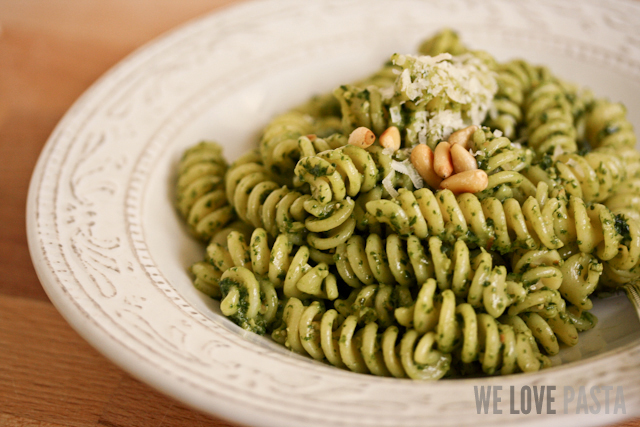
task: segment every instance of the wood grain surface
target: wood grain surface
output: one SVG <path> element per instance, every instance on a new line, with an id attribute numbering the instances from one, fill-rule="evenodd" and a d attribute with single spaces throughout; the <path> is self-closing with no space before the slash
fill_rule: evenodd
<path id="1" fill-rule="evenodd" d="M 0 186 L 0 354 L 0 426 L 106 426 L 113 427 L 136 426 L 230 426 L 234 424 L 193 411 L 134 379 L 100 355 L 72 330 L 49 301 L 35 274 L 28 251 L 25 228 L 25 204 L 30 177 L 42 147 L 56 124 L 71 105 L 96 79 L 125 56 L 161 33 L 204 13 L 228 6 L 234 0 L 115 0 L 105 1 L 73 0 L 0 0 Z M 640 420 L 630 420 L 618 426 L 640 426 Z"/>

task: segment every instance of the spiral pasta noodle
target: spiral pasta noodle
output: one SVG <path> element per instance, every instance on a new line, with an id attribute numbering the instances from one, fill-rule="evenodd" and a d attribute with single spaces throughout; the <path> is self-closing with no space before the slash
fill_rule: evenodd
<path id="1" fill-rule="evenodd" d="M 322 104 L 313 103 L 281 115 L 274 119 L 270 124 L 265 127 L 260 144 L 260 153 L 262 162 L 275 181 L 282 185 L 292 186 L 291 173 L 301 155 L 299 139 L 303 137 L 311 137 L 315 140 L 318 135 L 326 138 L 318 141 L 315 146 L 335 148 L 346 143 L 346 139 L 340 135 L 334 133 L 337 125 L 335 116 L 323 117 L 314 117 L 309 114 L 322 114 Z"/>
<path id="2" fill-rule="evenodd" d="M 452 290 L 445 290 L 442 294 L 442 300 L 437 303 L 437 310 L 431 310 L 432 324 L 419 324 L 417 328 L 409 328 L 401 337 L 398 326 L 382 326 L 375 317 L 363 317 L 356 313 L 344 315 L 335 309 L 328 309 L 316 300 L 307 305 L 297 298 L 290 298 L 285 306 L 282 325 L 273 332 L 274 339 L 296 352 L 357 372 L 382 376 L 407 377 L 415 379 L 437 379 L 446 375 L 451 363 L 478 364 L 485 373 L 491 375 L 497 372 L 508 374 L 519 371 L 533 372 L 550 365 L 548 359 L 541 354 L 533 334 L 525 322 L 516 316 L 506 317 L 504 325 L 488 314 L 478 314 L 469 303 L 457 304 Z M 422 287 L 436 287 L 432 279 Z"/>
<path id="3" fill-rule="evenodd" d="M 640 153 L 634 148 L 637 140 L 632 127 L 626 116 L 626 109 L 620 104 L 600 100 L 595 103 L 590 113 L 586 115 L 586 136 L 591 146 L 596 147 L 594 152 L 611 157 L 617 160 L 617 165 L 623 170 L 618 174 L 622 177 L 613 186 L 613 190 L 608 193 L 604 204 L 616 213 L 623 214 L 636 220 L 640 220 L 640 179 Z M 613 175 L 617 170 L 603 163 L 604 170 L 612 170 Z"/>
<path id="4" fill-rule="evenodd" d="M 516 135 L 517 129 L 523 118 L 522 106 L 523 100 L 523 92 L 520 81 L 506 69 L 498 69 L 497 76 L 498 90 L 492 104 L 489 116 L 488 124 L 491 128 L 500 130 L 508 138 L 512 138 Z"/>
<path id="5" fill-rule="evenodd" d="M 537 190 L 535 185 L 521 172 L 530 167 L 533 160 L 534 154 L 531 149 L 514 146 L 507 137 L 498 136 L 486 128 L 475 130 L 472 140 L 472 150 L 475 154 L 479 169 L 484 170 L 490 178 L 486 189 L 477 196 L 481 198 L 493 197 L 503 200 L 514 197 L 523 202 L 527 196 L 534 196 Z"/>
<path id="6" fill-rule="evenodd" d="M 525 114 L 524 118 L 527 128 L 527 144 L 540 155 L 546 153 L 552 153 L 557 150 L 561 152 L 572 153 L 577 151 L 577 147 L 572 105 L 568 100 L 562 86 L 558 83 L 553 81 L 547 81 L 538 85 L 525 97 L 524 106 Z"/>
<path id="7" fill-rule="evenodd" d="M 487 122 L 489 127 L 500 130 L 507 138 L 512 139 L 516 136 L 524 119 L 524 107 L 525 97 L 531 89 L 539 84 L 541 77 L 540 70 L 521 60 L 513 60 L 503 64 L 498 64 L 495 70 L 497 77 L 498 90 L 494 98 Z"/>
<path id="8" fill-rule="evenodd" d="M 268 281 L 260 280 L 248 269 L 241 267 L 233 267 L 223 273 L 219 283 L 222 297 L 220 305 L 221 312 L 243 328 L 259 334 L 264 334 L 269 323 L 274 320 L 277 308 L 277 296 L 272 284 Z"/>
<path id="9" fill-rule="evenodd" d="M 588 153 L 583 156 L 574 153 L 560 155 L 551 165 L 539 164 L 533 165 L 525 174 L 530 181 L 534 183 L 544 182 L 552 189 L 563 189 L 569 194 L 580 198 L 587 202 L 602 202 L 616 193 L 619 186 L 626 178 L 626 173 L 623 162 L 618 155 L 601 150 Z"/>
<path id="10" fill-rule="evenodd" d="M 366 373 L 382 376 L 409 377 L 415 379 L 438 379 L 444 376 L 449 369 L 451 356 L 440 351 L 436 347 L 435 333 L 432 332 L 421 336 L 411 329 L 400 336 L 398 327 L 390 326 L 380 333 L 378 323 L 372 322 L 360 325 L 356 315 L 342 316 L 334 309 L 327 310 L 317 300 L 306 306 L 298 298 L 290 298 L 284 309 L 282 326 L 273 333 L 274 339 L 296 352 L 309 355 L 318 360 L 325 360 L 332 365 L 349 369 L 355 372 Z"/>
<path id="11" fill-rule="evenodd" d="M 563 188 L 570 194 L 581 198 L 588 202 L 601 202 L 616 195 L 620 190 L 628 196 L 635 194 L 634 185 L 626 178 L 635 176 L 638 163 L 638 152 L 632 148 L 635 144 L 636 138 L 631 126 L 626 117 L 626 110 L 619 104 L 615 104 L 605 101 L 595 101 L 590 111 L 585 113 L 584 122 L 584 136 L 590 147 L 595 148 L 582 156 L 574 153 L 563 154 L 552 159 L 548 157 L 541 163 L 533 165 L 525 175 L 535 183 L 544 181 L 552 188 Z"/>
<path id="12" fill-rule="evenodd" d="M 595 101 L 595 104 L 587 116 L 586 123 L 586 136 L 590 143 L 594 148 L 603 147 L 611 147 L 615 148 L 630 147 L 635 147 L 637 139 L 632 126 L 626 116 L 626 109 L 622 104 L 614 103 L 604 100 Z"/>
<path id="13" fill-rule="evenodd" d="M 338 297 L 337 284 L 334 275 L 330 272 L 326 262 L 314 262 L 308 246 L 302 246 L 294 248 L 286 234 L 280 234 L 271 245 L 266 230 L 258 228 L 253 231 L 248 244 L 244 235 L 235 231 L 228 234 L 226 245 L 211 243 L 207 248 L 207 262 L 223 273 L 234 267 L 241 267 L 252 271 L 256 276 L 266 278 L 277 289 L 282 289 L 285 297 L 309 298 L 313 296 L 333 300 Z"/>
<path id="14" fill-rule="evenodd" d="M 227 168 L 227 164 L 222 155 L 222 149 L 217 143 L 204 141 L 185 151 L 179 164 L 176 191 L 177 208 L 187 223 L 193 235 L 203 240 L 207 240 L 221 228 L 230 222 L 235 218 L 233 210 L 229 205 L 223 189 L 223 178 Z"/>
<path id="15" fill-rule="evenodd" d="M 627 278 L 636 277 L 639 262 L 637 249 L 640 241 L 635 220 L 619 215 L 614 215 L 605 205 L 593 204 L 588 207 L 579 197 L 558 197 L 539 200 L 530 196 L 521 206 L 514 198 L 502 202 L 492 198 L 480 201 L 475 195 L 464 193 L 456 197 L 451 191 L 444 190 L 434 193 L 424 188 L 414 192 L 401 190 L 397 200 L 376 200 L 367 203 L 367 211 L 402 236 L 414 235 L 420 238 L 436 236 L 447 242 L 464 240 L 483 248 L 508 253 L 520 248 L 528 249 L 543 248 L 554 250 L 564 247 L 575 247 L 582 253 L 596 253 L 599 260 L 604 261 L 614 271 L 625 270 Z"/>
<path id="16" fill-rule="evenodd" d="M 394 54 L 375 74 L 337 87 L 277 116 L 264 129 L 256 147 L 228 166 L 217 143 L 204 142 L 186 150 L 178 167 L 176 206 L 193 235 L 207 242 L 204 258 L 190 266 L 195 288 L 218 301 L 221 314 L 243 329 L 267 336 L 291 351 L 342 369 L 380 376 L 425 380 L 534 372 L 552 365 L 549 358 L 578 343 L 579 333 L 596 327 L 593 296 L 640 278 L 640 152 L 635 149 L 636 137 L 622 104 L 596 98 L 589 90 L 563 81 L 546 68 L 518 59 L 501 63 L 486 52 L 469 50 L 453 30 L 444 30 L 420 44 L 419 55 Z"/>
<path id="17" fill-rule="evenodd" d="M 321 203 L 344 200 L 348 196 L 353 198 L 361 192 L 368 192 L 376 186 L 378 179 L 378 169 L 372 157 L 366 150 L 352 145 L 348 145 L 340 148 L 324 151 L 314 156 L 303 157 L 296 165 L 294 172 L 299 183 L 306 183 L 310 185 L 313 198 Z"/>
<path id="18" fill-rule="evenodd" d="M 273 181 L 262 164 L 252 161 L 248 161 L 244 163 L 232 165 L 225 178 L 225 186 L 227 197 L 240 219 L 256 227 L 265 228 L 272 237 L 282 233 L 286 233 L 299 244 L 304 241 L 307 231 L 304 225 L 304 220 L 308 215 L 304 209 L 304 202 L 311 197 L 292 190 Z"/>
<path id="19" fill-rule="evenodd" d="M 322 251 L 330 250 L 336 247 L 348 239 L 354 233 L 356 226 L 356 221 L 353 217 L 353 212 L 355 208 L 355 203 L 352 199 L 348 198 L 339 202 L 331 202 L 327 205 L 323 205 L 312 199 L 308 200 L 305 204 L 305 208 L 310 214 L 309 218 L 305 221 L 305 225 L 309 233 L 307 237 L 307 243 L 313 248 Z"/>
<path id="20" fill-rule="evenodd" d="M 461 41 L 458 34 L 454 31 L 448 28 L 442 30 L 432 37 L 425 40 L 418 46 L 418 52 L 423 55 L 434 56 L 443 53 L 449 53 L 453 55 L 460 55 L 468 52 L 467 48 Z"/>
<path id="21" fill-rule="evenodd" d="M 368 202 L 366 207 L 368 212 L 380 221 L 388 224 L 394 231 L 403 236 L 415 235 L 420 238 L 436 236 L 447 242 L 453 242 L 459 239 L 468 241 L 486 249 L 490 249 L 505 253 L 517 248 L 534 248 L 541 245 L 550 249 L 556 249 L 562 246 L 562 242 L 555 233 L 553 223 L 554 219 L 553 214 L 559 204 L 559 199 L 551 199 L 543 206 L 535 197 L 529 197 L 522 206 L 514 199 L 508 199 L 502 202 L 492 197 L 481 201 L 473 194 L 466 193 L 456 196 L 449 190 L 441 190 L 434 193 L 428 189 L 424 188 L 413 192 L 400 190 L 398 198 L 394 201 L 385 199 Z"/>

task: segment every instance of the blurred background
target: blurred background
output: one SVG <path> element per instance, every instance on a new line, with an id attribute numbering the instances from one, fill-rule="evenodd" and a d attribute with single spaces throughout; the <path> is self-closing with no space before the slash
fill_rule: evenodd
<path id="1" fill-rule="evenodd" d="M 57 123 L 72 104 L 93 82 L 125 56 L 162 33 L 197 16 L 237 3 L 233 0 L 125 0 L 95 1 L 56 0 L 0 0 L 0 321 L 0 426 L 164 426 L 229 426 L 233 424 L 197 413 L 155 391 L 131 377 L 96 352 L 69 327 L 49 301 L 35 274 L 28 251 L 25 228 L 25 206 L 30 177 L 41 149 Z M 618 426 L 640 426 L 640 420 L 625 422 Z"/>

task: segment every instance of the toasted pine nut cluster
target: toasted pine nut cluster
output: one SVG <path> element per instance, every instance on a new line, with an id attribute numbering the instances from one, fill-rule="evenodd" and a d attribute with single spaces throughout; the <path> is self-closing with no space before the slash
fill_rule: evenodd
<path id="1" fill-rule="evenodd" d="M 437 189 L 448 189 L 455 194 L 468 193 L 475 193 L 485 190 L 488 184 L 488 176 L 485 171 L 478 169 L 477 161 L 470 151 L 471 139 L 478 126 L 472 125 L 451 134 L 447 141 L 440 141 L 434 150 L 424 144 L 418 144 L 411 150 L 410 159 L 412 165 L 430 188 Z M 348 143 L 361 148 L 367 148 L 374 144 L 376 138 L 374 133 L 366 127 L 358 127 L 349 136 Z M 392 126 L 383 131 L 378 139 L 381 146 L 394 152 L 401 148 L 401 137 L 398 127 Z"/>
<path id="2" fill-rule="evenodd" d="M 473 125 L 452 133 L 448 140 L 440 142 L 433 151 L 426 145 L 421 144 L 413 148 L 411 155 L 411 162 L 421 176 L 429 186 L 435 189 L 450 189 L 454 194 L 467 193 L 475 193 L 486 189 L 488 184 L 488 176 L 486 172 L 478 169 L 478 165 L 474 157 L 469 151 L 471 137 L 478 127 Z"/>

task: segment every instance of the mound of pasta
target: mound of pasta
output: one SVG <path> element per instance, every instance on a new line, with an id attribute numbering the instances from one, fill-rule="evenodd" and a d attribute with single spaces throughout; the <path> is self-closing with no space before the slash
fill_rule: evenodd
<path id="1" fill-rule="evenodd" d="M 229 165 L 216 142 L 202 142 L 185 151 L 178 168 L 177 208 L 194 236 L 207 243 L 204 259 L 191 267 L 195 288 L 220 301 L 221 312 L 243 329 L 268 336 L 292 351 L 355 372 L 425 380 L 536 371 L 546 367 L 562 345 L 576 345 L 580 332 L 595 327 L 597 320 L 590 312 L 592 292 L 618 287 L 640 277 L 640 154 L 635 148 L 636 138 L 623 105 L 594 97 L 590 91 L 561 80 L 545 68 L 519 59 L 501 63 L 485 52 L 468 50 L 453 31 L 445 30 L 422 43 L 416 55 L 394 55 L 378 72 L 363 80 L 341 86 L 279 116 L 266 126 L 256 147 Z"/>

